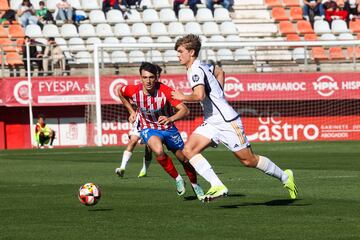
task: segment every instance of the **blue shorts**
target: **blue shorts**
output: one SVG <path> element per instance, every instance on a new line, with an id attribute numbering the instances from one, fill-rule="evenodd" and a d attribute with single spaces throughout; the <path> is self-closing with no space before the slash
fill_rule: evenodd
<path id="1" fill-rule="evenodd" d="M 140 135 L 141 137 L 145 142 L 147 144 L 149 139 L 153 136 L 158 136 L 161 140 L 166 146 L 169 150 L 182 150 L 184 147 L 184 143 L 180 134 L 177 128 L 176 127 L 172 127 L 172 128 L 166 130 L 148 129 L 150 128 L 141 130 Z"/>

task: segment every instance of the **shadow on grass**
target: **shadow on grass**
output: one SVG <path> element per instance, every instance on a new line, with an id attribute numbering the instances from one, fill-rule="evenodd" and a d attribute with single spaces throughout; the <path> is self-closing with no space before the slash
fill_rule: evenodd
<path id="1" fill-rule="evenodd" d="M 196 196 L 186 196 L 185 198 L 184 196 L 184 201 L 189 201 L 198 200 Z"/>
<path id="2" fill-rule="evenodd" d="M 197 200 L 197 197 L 195 196 L 186 196 L 185 198 L 184 196 L 184 201 L 188 201 Z M 230 194 L 226 197 L 244 197 L 247 195 L 241 194 Z"/>
<path id="3" fill-rule="evenodd" d="M 103 212 L 108 211 L 112 211 L 115 209 L 109 208 L 100 208 L 98 209 L 90 209 L 87 211 L 96 212 Z"/>
<path id="4" fill-rule="evenodd" d="M 246 203 L 227 205 L 223 205 L 219 207 L 226 208 L 236 208 L 246 206 L 309 206 L 313 204 L 307 203 L 294 203 L 302 200 L 300 199 L 280 199 L 276 200 L 273 200 L 265 202 L 259 203 Z"/>

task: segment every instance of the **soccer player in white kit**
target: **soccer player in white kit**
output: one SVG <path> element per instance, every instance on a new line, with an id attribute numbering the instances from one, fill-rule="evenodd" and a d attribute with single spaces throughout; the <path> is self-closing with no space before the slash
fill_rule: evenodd
<path id="1" fill-rule="evenodd" d="M 274 177 L 280 180 L 288 191 L 292 199 L 297 198 L 297 190 L 292 171 L 288 170 L 283 171 L 267 157 L 254 154 L 246 137 L 239 114 L 230 105 L 225 98 L 223 89 L 207 65 L 203 64 L 197 59 L 201 46 L 201 39 L 196 35 L 190 34 L 177 40 L 175 47 L 180 63 L 186 67 L 188 80 L 193 92 L 189 95 L 185 95 L 181 92 L 177 91 L 172 91 L 172 98 L 187 102 L 202 102 L 204 113 L 204 122 L 199 126 L 195 130 L 186 143 L 183 152 L 189 161 L 200 175 L 212 185 L 209 191 L 205 194 L 204 201 L 208 201 L 228 194 L 228 190 L 218 177 L 208 162 L 201 153 L 210 143 L 212 139 L 216 142 L 222 142 L 238 158 L 241 163 L 248 167 L 257 168 L 266 174 Z"/>

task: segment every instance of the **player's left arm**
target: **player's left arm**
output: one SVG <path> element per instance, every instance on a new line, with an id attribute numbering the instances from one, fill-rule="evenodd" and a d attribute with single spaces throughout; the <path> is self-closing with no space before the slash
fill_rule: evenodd
<path id="1" fill-rule="evenodd" d="M 158 119 L 158 122 L 161 124 L 166 124 L 171 123 L 184 118 L 189 115 L 190 112 L 187 106 L 183 103 L 179 103 L 179 104 L 175 106 L 176 112 L 175 114 L 170 117 L 162 116 L 161 115 Z"/>
<path id="2" fill-rule="evenodd" d="M 224 89 L 225 81 L 225 73 L 221 67 L 214 65 L 214 75 L 220 84 L 222 88 L 223 89 Z"/>

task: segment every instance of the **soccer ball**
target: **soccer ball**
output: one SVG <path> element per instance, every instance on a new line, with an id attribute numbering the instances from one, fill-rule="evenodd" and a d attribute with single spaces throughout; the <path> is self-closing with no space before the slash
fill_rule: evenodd
<path id="1" fill-rule="evenodd" d="M 80 187 L 78 195 L 78 199 L 79 199 L 81 203 L 87 206 L 92 206 L 98 203 L 101 197 L 101 193 L 100 189 L 96 184 L 92 183 L 86 183 Z"/>

